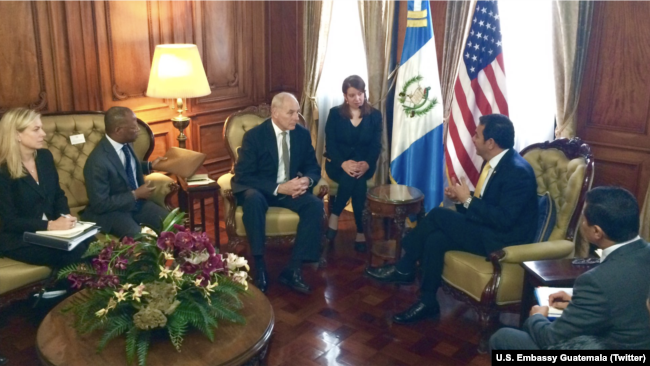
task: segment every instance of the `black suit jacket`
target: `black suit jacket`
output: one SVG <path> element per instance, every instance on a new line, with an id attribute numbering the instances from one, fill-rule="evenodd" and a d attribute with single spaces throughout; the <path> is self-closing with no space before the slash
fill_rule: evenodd
<path id="1" fill-rule="evenodd" d="M 329 113 L 325 128 L 326 132 L 326 146 L 327 156 L 331 161 L 326 162 L 327 169 L 337 168 L 341 169 L 341 164 L 347 160 L 364 161 L 369 164 L 369 168 L 364 177 L 372 177 L 376 169 L 377 160 L 381 151 L 382 116 L 380 112 L 373 108 L 371 113 L 363 118 L 360 124 L 356 127 L 353 126 L 349 118 L 346 118 L 341 115 L 339 106 L 331 108 Z M 359 139 L 353 139 L 353 134 L 357 129 L 359 134 Z"/>
<path id="2" fill-rule="evenodd" d="M 47 230 L 47 220 L 43 220 L 43 214 L 50 220 L 57 220 L 61 214 L 70 214 L 66 196 L 59 184 L 59 177 L 50 151 L 46 149 L 38 149 L 36 157 L 36 164 L 39 180 L 38 185 L 30 174 L 20 179 L 12 179 L 5 164 L 0 169 L 0 220 L 2 239 L 0 243 L 0 251 L 6 251 L 16 249 L 23 245 L 27 245 L 22 242 L 22 235 L 25 231 L 32 232 L 43 230 Z"/>
<path id="3" fill-rule="evenodd" d="M 524 330 L 528 332 L 540 348 L 545 348 L 578 336 L 585 335 L 597 336 L 610 343 L 617 344 L 629 349 L 650 349 L 650 320 L 646 303 L 647 294 L 650 287 L 650 247 L 644 240 L 638 240 L 615 250 L 598 266 L 578 277 L 575 282 L 572 300 L 561 316 L 553 322 L 538 314 L 531 316 L 524 324 Z"/>
<path id="4" fill-rule="evenodd" d="M 272 196 L 278 185 L 277 178 L 279 163 L 279 156 L 276 138 L 271 119 L 268 120 L 246 132 L 244 136 L 238 159 L 235 165 L 235 174 L 232 180 L 232 189 L 235 194 L 250 188 L 256 189 L 268 196 Z M 309 177 L 315 185 L 320 179 L 320 167 L 317 162 L 309 131 L 300 125 L 296 125 L 295 129 L 290 131 L 290 175 L 292 179 L 299 175 Z"/>
<path id="5" fill-rule="evenodd" d="M 510 149 L 503 157 L 493 171 L 484 190 L 484 194 L 480 199 L 474 198 L 467 210 L 461 205 L 457 206 L 458 211 L 465 214 L 466 219 L 481 226 L 483 230 L 484 242 L 487 253 L 497 251 L 507 246 L 530 243 L 534 240 L 538 219 L 537 186 L 535 175 L 533 170 L 529 163 L 523 158 L 514 149 Z"/>
<path id="6" fill-rule="evenodd" d="M 82 217 L 86 220 L 96 222 L 106 231 L 110 231 L 113 223 L 107 221 L 106 213 L 117 212 L 130 213 L 135 207 L 136 200 L 128 183 L 125 169 L 116 152 L 105 135 L 89 156 L 84 166 L 84 176 L 89 202 L 88 206 L 83 210 Z M 135 164 L 136 170 L 136 178 L 138 186 L 144 184 L 143 172 L 149 175 L 149 162 L 142 162 Z M 136 156 L 131 146 L 129 146 L 132 157 Z"/>

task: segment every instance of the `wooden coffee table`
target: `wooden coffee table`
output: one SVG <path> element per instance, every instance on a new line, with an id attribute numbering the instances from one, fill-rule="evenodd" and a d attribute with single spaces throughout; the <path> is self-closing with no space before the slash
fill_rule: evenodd
<path id="1" fill-rule="evenodd" d="M 521 264 L 525 271 L 522 293 L 520 316 L 520 328 L 529 316 L 530 309 L 537 303 L 534 293 L 534 289 L 539 286 L 558 287 L 573 287 L 576 278 L 594 267 L 598 264 L 584 264 L 576 265 L 572 264 L 573 258 L 568 259 L 551 260 L 535 261 L 528 261 Z"/>
<path id="2" fill-rule="evenodd" d="M 221 365 L 258 365 L 265 356 L 274 325 L 274 314 L 270 302 L 257 288 L 250 286 L 248 295 L 240 296 L 244 306 L 241 314 L 246 318 L 246 325 L 221 322 L 215 332 L 215 339 L 213 344 L 198 330 L 192 330 L 184 337 L 181 352 L 177 352 L 166 336 L 152 340 L 147 359 L 147 366 L 166 365 L 200 366 Z M 119 337 L 111 341 L 101 353 L 96 353 L 97 344 L 101 337 L 101 331 L 81 336 L 71 326 L 73 314 L 60 312 L 72 299 L 74 295 L 61 303 L 48 313 L 38 329 L 36 345 L 38 355 L 43 365 L 96 366 L 112 366 L 127 365 L 125 350 L 125 337 Z"/>

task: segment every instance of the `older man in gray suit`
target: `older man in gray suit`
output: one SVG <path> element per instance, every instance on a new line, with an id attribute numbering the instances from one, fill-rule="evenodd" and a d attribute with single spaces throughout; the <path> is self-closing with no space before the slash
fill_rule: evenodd
<path id="1" fill-rule="evenodd" d="M 600 187 L 588 192 L 581 231 L 584 237 L 603 250 L 600 265 L 576 278 L 572 297 L 562 291 L 550 296 L 550 304 L 557 307 L 567 304 L 562 316 L 552 323 L 547 319 L 548 307 L 533 306 L 531 315 L 524 324 L 523 330 L 504 328 L 493 335 L 490 340 L 491 349 L 545 349 L 579 336 L 594 336 L 618 347 L 629 349 L 650 349 L 650 320 L 646 305 L 646 291 L 650 286 L 650 247 L 639 235 L 639 208 L 636 200 L 630 192 L 618 187 Z"/>
<path id="2" fill-rule="evenodd" d="M 139 129 L 136 117 L 133 111 L 125 107 L 112 107 L 105 113 L 105 130 L 106 134 L 91 153 L 84 167 L 84 176 L 89 200 L 89 204 L 82 214 L 82 219 L 98 223 L 104 231 L 119 237 L 127 236 L 131 237 L 140 232 L 140 223 L 148 226 L 157 231 L 161 230 L 162 220 L 168 214 L 167 210 L 148 200 L 155 188 L 144 183 L 143 173 L 149 174 L 162 158 L 158 158 L 151 162 L 138 162 L 131 144 L 137 139 Z"/>

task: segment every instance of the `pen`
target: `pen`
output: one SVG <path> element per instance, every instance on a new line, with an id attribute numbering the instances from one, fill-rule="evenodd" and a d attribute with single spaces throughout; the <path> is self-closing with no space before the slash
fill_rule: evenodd
<path id="1" fill-rule="evenodd" d="M 75 222 L 79 222 L 80 221 L 76 220 L 76 218 L 71 216 L 72 215 L 66 214 L 60 214 L 61 217 L 70 218 L 71 218 L 75 219 Z"/>

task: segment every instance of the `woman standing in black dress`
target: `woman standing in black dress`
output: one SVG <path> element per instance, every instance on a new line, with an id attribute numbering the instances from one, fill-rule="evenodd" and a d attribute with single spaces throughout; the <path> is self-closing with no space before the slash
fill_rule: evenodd
<path id="1" fill-rule="evenodd" d="M 46 134 L 43 130 L 39 114 L 31 109 L 16 108 L 6 112 L 0 121 L 0 255 L 29 264 L 49 266 L 56 269 L 79 261 L 91 239 L 78 245 L 75 249 L 69 252 L 26 243 L 22 239 L 23 233 L 48 230 L 63 230 L 73 228 L 76 223 L 76 218 L 70 215 L 67 199 L 59 184 L 59 179 L 52 153 L 43 147 Z"/>
<path id="2" fill-rule="evenodd" d="M 366 252 L 366 246 L 362 220 L 362 215 L 366 198 L 366 181 L 374 176 L 377 160 L 381 150 L 382 117 L 380 112 L 369 105 L 365 93 L 365 82 L 358 75 L 352 75 L 345 79 L 342 86 L 345 101 L 342 105 L 334 107 L 330 110 L 325 129 L 326 133 L 326 153 L 327 161 L 325 167 L 328 176 L 339 184 L 338 192 L 329 220 L 329 228 L 326 235 L 328 239 L 333 240 L 336 235 L 338 227 L 338 218 L 351 197 L 357 231 L 354 249 L 360 252 Z"/>

